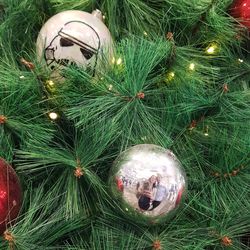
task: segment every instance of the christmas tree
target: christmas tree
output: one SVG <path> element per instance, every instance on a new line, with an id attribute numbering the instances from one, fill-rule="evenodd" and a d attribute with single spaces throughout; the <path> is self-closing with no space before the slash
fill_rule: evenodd
<path id="1" fill-rule="evenodd" d="M 150 249 L 154 250 L 181 249 L 250 249 L 250 176 L 249 168 L 250 136 L 250 60 L 249 56 L 250 0 L 51 0 L 1 0 L 0 8 L 0 201 L 4 199 L 7 191 L 9 197 L 18 197 L 12 203 L 0 204 L 0 249 L 21 250 L 44 249 L 92 249 L 101 250 Z M 138 144 L 154 144 L 170 150 L 175 154 L 186 173 L 188 185 L 185 199 L 173 216 L 163 221 L 158 217 L 158 223 L 143 223 L 137 216 L 131 217 L 111 191 L 115 184 L 109 181 L 112 166 L 120 153 Z M 96 9 L 101 10 L 96 12 L 110 31 L 114 42 L 110 56 L 98 58 L 98 51 L 89 46 L 81 51 L 86 58 L 96 57 L 99 65 L 95 69 L 67 63 L 60 70 L 50 67 L 38 55 L 36 42 L 40 30 L 50 17 L 67 10 L 77 10 L 90 13 Z M 18 175 L 10 180 L 16 173 L 6 174 L 11 165 Z M 18 201 L 20 191 L 17 176 L 20 180 L 22 191 L 22 201 Z M 66 38 L 66 47 L 72 46 Z M 13 212 L 20 205 L 20 210 Z"/>

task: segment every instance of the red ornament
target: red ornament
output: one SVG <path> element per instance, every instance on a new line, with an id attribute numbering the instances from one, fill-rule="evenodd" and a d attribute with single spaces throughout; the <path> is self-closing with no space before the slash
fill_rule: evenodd
<path id="1" fill-rule="evenodd" d="M 117 178 L 116 177 L 116 182 L 118 190 L 122 192 L 123 192 L 124 189 L 123 182 L 121 179 Z"/>
<path id="2" fill-rule="evenodd" d="M 3 234 L 7 227 L 7 223 L 14 220 L 17 217 L 21 207 L 21 196 L 22 198 L 21 186 L 18 177 L 12 167 L 5 162 L 1 157 L 0 159 L 0 235 L 2 235 Z"/>
<path id="3" fill-rule="evenodd" d="M 230 14 L 235 18 L 239 19 L 240 23 L 248 28 L 249 32 L 250 30 L 250 0 L 235 0 L 232 5 L 230 9 Z"/>

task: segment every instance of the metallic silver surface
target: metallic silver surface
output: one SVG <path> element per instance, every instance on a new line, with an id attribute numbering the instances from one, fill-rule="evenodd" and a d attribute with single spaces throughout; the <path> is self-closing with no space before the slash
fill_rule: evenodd
<path id="1" fill-rule="evenodd" d="M 174 215 L 177 209 L 182 202 L 185 196 L 187 187 L 186 175 L 175 155 L 171 151 L 156 145 L 150 144 L 141 144 L 130 148 L 122 153 L 116 160 L 111 170 L 110 184 L 113 195 L 124 212 L 134 216 L 140 218 L 146 222 L 155 223 L 159 223 L 164 221 Z"/>

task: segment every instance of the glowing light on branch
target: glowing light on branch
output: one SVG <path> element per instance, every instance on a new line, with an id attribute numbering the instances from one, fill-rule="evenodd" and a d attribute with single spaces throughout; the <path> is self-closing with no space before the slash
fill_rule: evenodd
<path id="1" fill-rule="evenodd" d="M 119 57 L 117 60 L 114 56 L 112 59 L 112 64 L 121 65 L 122 63 L 122 58 Z"/>
<path id="2" fill-rule="evenodd" d="M 206 49 L 206 53 L 209 55 L 213 55 L 217 53 L 218 53 L 219 48 L 218 44 L 214 43 L 210 44 Z"/>
<path id="3" fill-rule="evenodd" d="M 49 113 L 49 117 L 51 120 L 55 120 L 59 118 L 57 117 L 59 117 L 57 113 L 53 112 L 51 112 Z"/>
<path id="4" fill-rule="evenodd" d="M 192 71 L 196 70 L 195 69 L 195 65 L 196 64 L 192 63 L 189 65 L 189 69 Z"/>
<path id="5" fill-rule="evenodd" d="M 118 65 L 122 64 L 122 59 L 120 58 L 118 58 L 116 62 L 117 66 Z"/>
<path id="6" fill-rule="evenodd" d="M 168 82 L 173 80 L 175 76 L 175 73 L 172 71 L 168 73 L 166 77 L 166 81 L 168 81 Z"/>

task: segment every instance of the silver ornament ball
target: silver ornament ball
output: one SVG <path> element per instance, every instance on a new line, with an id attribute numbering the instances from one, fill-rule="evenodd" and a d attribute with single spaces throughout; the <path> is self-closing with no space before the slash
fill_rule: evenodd
<path id="1" fill-rule="evenodd" d="M 187 182 L 185 173 L 180 163 L 172 151 L 168 150 L 156 145 L 150 144 L 141 144 L 132 147 L 121 153 L 115 161 L 110 173 L 109 183 L 112 195 L 124 213 L 133 218 L 138 222 L 141 222 L 149 224 L 156 224 L 161 223 L 169 219 L 175 214 L 185 198 L 187 190 Z"/>

